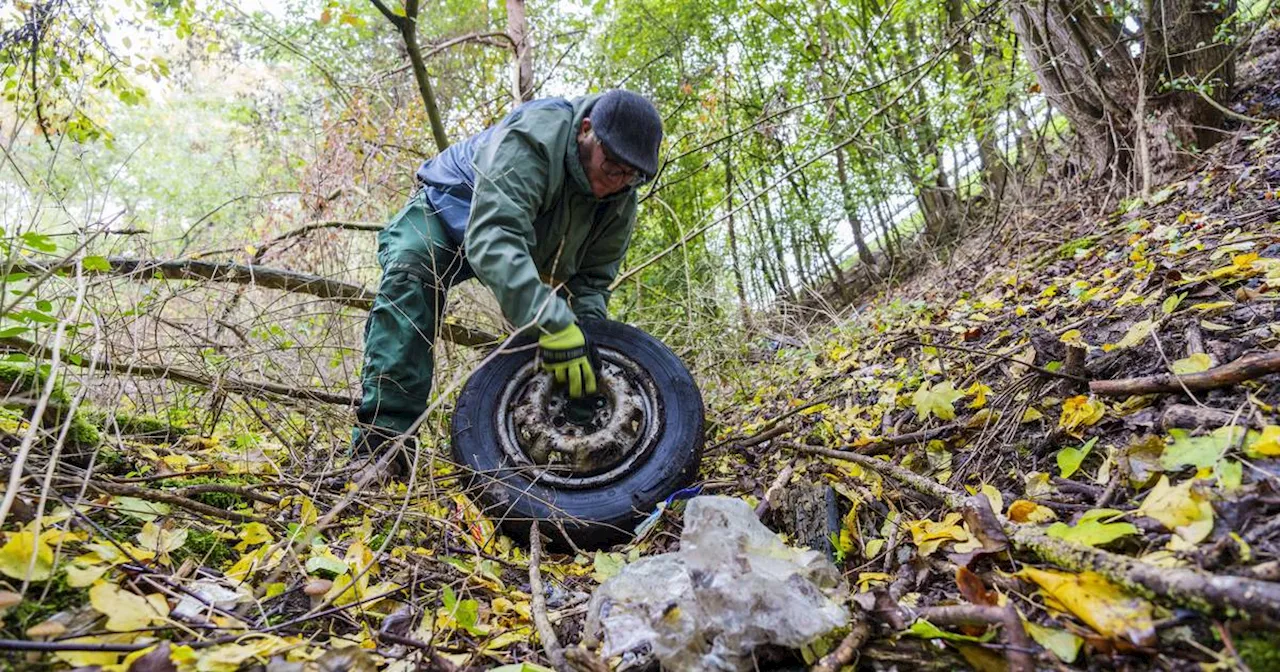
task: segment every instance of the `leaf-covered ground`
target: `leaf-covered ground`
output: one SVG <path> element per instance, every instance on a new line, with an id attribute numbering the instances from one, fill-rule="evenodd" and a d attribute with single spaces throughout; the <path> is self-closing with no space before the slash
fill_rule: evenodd
<path id="1" fill-rule="evenodd" d="M 947 264 L 865 303 L 861 311 L 809 342 L 761 340 L 699 372 L 711 422 L 701 482 L 704 491 L 747 498 L 793 543 L 827 547 L 849 582 L 858 625 L 793 655 L 810 663 L 843 640 L 858 644 L 862 663 L 916 668 L 1045 669 L 1280 669 L 1276 630 L 1280 568 L 1280 350 L 1280 135 L 1273 126 L 1238 133 L 1206 157 L 1203 168 L 1144 197 L 1109 203 L 1102 195 L 1074 193 L 1017 211 L 992 230 L 962 245 Z M 0 629 L 11 668 L 101 666 L 106 669 L 223 671 L 260 664 L 269 669 L 461 669 L 546 661 L 534 631 L 528 553 L 498 533 L 461 492 L 441 446 L 427 446 L 419 478 L 384 490 L 329 489 L 277 467 L 291 451 L 248 418 L 242 431 L 202 438 L 156 422 L 96 454 L 93 472 L 67 464 L 43 498 L 14 497 L 0 548 Z M 639 556 L 671 550 L 678 537 L 682 504 L 675 503 L 635 543 L 606 552 L 552 555 L 540 563 L 549 620 L 570 647 L 580 642 L 587 599 L 594 588 Z M 1170 373 L 1186 376 L 1146 382 L 1167 391 L 1137 393 L 1131 379 Z M 1248 113 L 1263 113 L 1276 92 L 1258 89 Z M 9 438 L 23 436 L 21 414 L 9 414 L 2 429 Z M 27 483 L 42 483 L 47 460 L 28 462 Z M 829 488 L 840 524 L 824 525 Z"/>

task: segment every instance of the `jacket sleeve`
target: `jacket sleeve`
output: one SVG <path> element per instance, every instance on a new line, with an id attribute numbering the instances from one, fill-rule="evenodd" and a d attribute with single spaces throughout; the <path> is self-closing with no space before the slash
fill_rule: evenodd
<path id="1" fill-rule="evenodd" d="M 478 149 L 475 156 L 475 180 L 470 219 L 464 238 L 466 255 L 478 279 L 493 292 L 505 317 L 518 329 L 534 324 L 550 332 L 562 330 L 575 320 L 567 302 L 541 280 L 531 254 L 535 240 L 533 222 L 539 211 L 550 178 L 548 148 L 519 127 L 506 127 L 498 130 L 490 141 Z"/>
<path id="2" fill-rule="evenodd" d="M 579 318 L 605 319 L 608 314 L 606 309 L 611 293 L 609 286 L 616 277 L 629 245 L 634 228 L 636 213 L 636 203 L 633 197 L 615 211 L 614 215 L 605 222 L 600 235 L 588 248 L 577 272 L 565 284 L 571 295 L 570 303 L 573 311 Z"/>

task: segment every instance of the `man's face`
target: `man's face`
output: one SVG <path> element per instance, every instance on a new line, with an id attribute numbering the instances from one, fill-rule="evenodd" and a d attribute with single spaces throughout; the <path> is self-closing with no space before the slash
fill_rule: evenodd
<path id="1" fill-rule="evenodd" d="M 611 155 L 591 132 L 590 118 L 584 118 L 578 136 L 578 143 L 580 160 L 594 196 L 599 199 L 622 191 L 630 187 L 643 183 L 644 177 L 637 170 Z"/>

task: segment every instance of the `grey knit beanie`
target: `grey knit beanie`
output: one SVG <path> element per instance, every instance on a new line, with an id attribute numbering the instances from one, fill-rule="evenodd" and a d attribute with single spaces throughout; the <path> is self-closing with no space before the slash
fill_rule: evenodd
<path id="1" fill-rule="evenodd" d="M 636 93 L 621 89 L 612 89 L 601 95 L 592 108 L 589 115 L 595 135 L 611 153 L 651 178 L 656 174 L 659 161 L 659 148 L 663 135 L 662 120 L 654 105 L 644 97 Z"/>

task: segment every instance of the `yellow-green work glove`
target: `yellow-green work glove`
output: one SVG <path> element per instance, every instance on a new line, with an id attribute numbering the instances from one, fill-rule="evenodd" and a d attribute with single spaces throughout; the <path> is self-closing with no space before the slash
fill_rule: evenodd
<path id="1" fill-rule="evenodd" d="M 563 384 L 567 383 L 570 397 L 575 399 L 587 394 L 595 394 L 597 390 L 596 376 L 590 361 L 590 351 L 583 333 L 576 324 L 570 324 L 564 329 L 555 333 L 540 336 L 539 345 L 543 368 L 554 376 L 556 382 Z"/>

